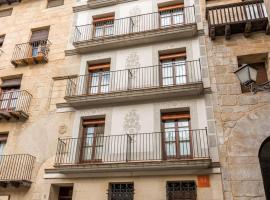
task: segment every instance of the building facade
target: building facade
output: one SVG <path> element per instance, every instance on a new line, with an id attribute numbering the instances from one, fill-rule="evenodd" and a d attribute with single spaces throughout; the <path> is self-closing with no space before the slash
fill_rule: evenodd
<path id="1" fill-rule="evenodd" d="M 246 88 L 242 87 L 233 72 L 242 64 L 250 64 L 260 69 L 260 83 L 267 81 L 268 66 L 268 22 L 266 10 L 261 2 L 254 2 L 179 0 L 48 0 L 38 0 L 9 1 L 0 0 L 0 69 L 1 87 L 0 110 L 0 200 L 94 200 L 99 199 L 118 200 L 161 200 L 196 199 L 200 200 L 247 199 L 266 199 L 268 183 L 267 174 L 257 158 L 267 164 L 269 128 L 267 121 L 269 110 L 269 96 L 268 92 L 248 93 Z M 215 24 L 215 20 L 247 8 L 252 10 L 244 22 Z M 234 11 L 226 11 L 226 7 L 229 2 L 229 7 L 238 6 Z M 219 16 L 219 12 L 220 6 L 223 13 Z"/>
<path id="2" fill-rule="evenodd" d="M 268 121 L 269 111 L 269 92 L 261 91 L 254 94 L 246 87 L 240 85 L 238 78 L 234 72 L 242 66 L 246 64 L 258 70 L 255 84 L 262 84 L 268 82 L 269 72 L 269 23 L 267 14 L 268 0 L 264 6 L 263 1 L 206 1 L 206 22 L 208 25 L 208 33 L 209 37 L 206 42 L 208 57 L 208 63 L 213 93 L 213 103 L 218 136 L 219 146 L 220 160 L 222 168 L 223 186 L 225 199 L 269 199 L 269 151 L 269 125 Z"/>

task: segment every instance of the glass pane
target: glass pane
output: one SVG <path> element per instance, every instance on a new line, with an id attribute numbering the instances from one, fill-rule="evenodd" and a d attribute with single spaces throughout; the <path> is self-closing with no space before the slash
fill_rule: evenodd
<path id="1" fill-rule="evenodd" d="M 188 142 L 180 142 L 179 146 L 180 144 L 180 155 L 183 156 L 189 156 L 191 154 L 190 147 L 190 143 Z"/>
<path id="2" fill-rule="evenodd" d="M 176 154 L 176 148 L 175 143 L 166 143 L 166 150 L 167 156 L 175 156 Z"/>
<path id="3" fill-rule="evenodd" d="M 114 26 L 112 25 L 108 25 L 110 26 L 106 26 L 105 29 L 105 34 L 106 36 L 111 35 L 113 35 L 113 30 Z"/>
<path id="4" fill-rule="evenodd" d="M 175 125 L 175 122 L 173 121 L 169 122 L 167 120 L 164 124 L 165 129 L 166 128 L 170 128 L 173 127 L 174 129 Z"/>
<path id="5" fill-rule="evenodd" d="M 38 56 L 38 47 L 32 47 L 32 56 L 34 57 Z"/>
<path id="6" fill-rule="evenodd" d="M 175 133 L 174 129 L 169 129 L 171 130 L 165 130 L 165 141 L 167 142 L 176 141 L 175 134 Z"/>
<path id="7" fill-rule="evenodd" d="M 189 127 L 189 121 L 188 120 L 184 120 L 182 121 L 178 121 L 178 127 Z"/>
<path id="8" fill-rule="evenodd" d="M 179 141 L 189 141 L 190 139 L 189 134 L 190 136 L 189 131 L 186 127 L 186 130 L 179 129 Z"/>
<path id="9" fill-rule="evenodd" d="M 91 86 L 98 86 L 99 82 L 99 73 L 93 73 L 91 76 Z"/>
<path id="10" fill-rule="evenodd" d="M 95 155 L 94 159 L 102 159 L 102 157 L 103 147 L 101 146 L 99 147 L 95 147 Z"/>
<path id="11" fill-rule="evenodd" d="M 161 25 L 162 27 L 171 25 L 171 14 L 168 12 L 162 12 L 160 13 L 160 17 Z"/>
<path id="12" fill-rule="evenodd" d="M 96 26 L 95 29 L 95 37 L 102 37 L 103 35 L 103 31 L 104 27 L 102 26 Z"/>
<path id="13" fill-rule="evenodd" d="M 1 141 L 0 144 L 0 155 L 3 155 L 5 146 L 6 145 L 6 141 Z"/>
<path id="14" fill-rule="evenodd" d="M 182 24 L 184 21 L 183 10 L 181 9 L 177 9 L 179 10 L 174 10 L 173 13 L 173 24 Z"/>
<path id="15" fill-rule="evenodd" d="M 92 147 L 84 147 L 83 152 L 83 160 L 91 160 L 92 156 Z"/>

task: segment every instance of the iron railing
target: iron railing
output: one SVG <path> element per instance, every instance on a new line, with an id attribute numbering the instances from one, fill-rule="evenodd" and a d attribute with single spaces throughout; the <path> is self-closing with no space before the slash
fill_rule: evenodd
<path id="1" fill-rule="evenodd" d="M 25 63 L 29 62 L 28 61 L 24 59 L 33 58 L 35 58 L 35 62 L 39 63 L 43 62 L 47 62 L 48 58 L 48 53 L 50 48 L 51 43 L 50 41 L 46 39 L 47 40 L 43 40 L 32 42 L 30 42 L 19 44 L 16 45 L 14 50 L 12 58 L 12 62 L 15 62 L 16 64 L 16 61 L 25 60 Z"/>
<path id="2" fill-rule="evenodd" d="M 134 198 L 134 184 L 132 183 L 110 183 L 108 193 L 108 200 L 133 200 Z"/>
<path id="3" fill-rule="evenodd" d="M 127 91 L 133 91 L 138 90 L 159 88 L 166 87 L 173 87 L 177 86 L 197 83 L 202 81 L 201 72 L 201 66 L 199 60 L 192 61 L 187 61 L 180 63 L 168 66 L 169 65 L 159 65 L 147 67 L 135 68 L 122 70 L 112 71 L 106 71 L 95 73 L 91 73 L 68 79 L 67 83 L 66 92 L 67 97 L 77 96 L 81 96 L 113 93 Z"/>
<path id="4" fill-rule="evenodd" d="M 217 6 L 207 8 L 208 18 L 208 22 L 210 27 L 220 25 L 235 24 L 239 23 L 255 21 L 267 19 L 268 16 L 267 13 L 263 0 L 254 0 L 252 1 L 246 1 L 238 3 L 235 3 Z"/>
<path id="5" fill-rule="evenodd" d="M 139 162 L 143 162 L 167 160 L 200 159 L 208 159 L 209 157 L 207 129 L 198 129 L 196 130 L 192 130 L 177 132 L 168 132 L 164 133 L 162 132 L 146 133 L 134 134 L 112 135 L 105 136 L 102 134 L 98 134 L 102 136 L 82 138 L 64 138 L 58 140 L 58 144 L 55 163 L 55 166 L 67 166 L 78 165 L 88 163 L 118 163 Z M 180 138 L 178 142 L 175 138 Z"/>
<path id="6" fill-rule="evenodd" d="M 0 155 L 0 182 L 3 181 L 26 181 L 30 182 L 35 160 L 35 157 L 32 156 L 27 154 L 16 154 L 12 155 Z"/>
<path id="7" fill-rule="evenodd" d="M 167 188 L 166 186 L 167 194 L 167 200 L 176 200 L 183 199 L 196 200 L 197 198 L 197 189 L 195 181 L 184 181 L 176 182 L 178 181 L 173 181 L 171 182 L 167 182 Z"/>
<path id="8" fill-rule="evenodd" d="M 194 6 L 189 6 L 178 10 L 180 12 L 168 11 L 164 16 L 159 12 L 157 12 L 128 17 L 124 18 L 116 19 L 109 21 L 100 23 L 75 26 L 74 43 L 92 40 L 128 35 L 133 34 L 139 34 L 137 33 L 152 31 L 164 29 L 172 27 L 177 27 L 195 23 L 195 11 Z"/>
<path id="9" fill-rule="evenodd" d="M 32 95 L 28 92 L 24 90 L 12 90 L 14 91 L 10 91 L 2 92 L 0 95 L 0 111 L 13 112 L 23 112 L 26 114 L 27 114 L 30 106 L 31 98 L 32 100 Z"/>

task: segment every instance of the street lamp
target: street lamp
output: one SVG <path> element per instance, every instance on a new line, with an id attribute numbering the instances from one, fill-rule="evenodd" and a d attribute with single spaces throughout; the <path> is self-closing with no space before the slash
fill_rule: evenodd
<path id="1" fill-rule="evenodd" d="M 247 88 L 254 94 L 259 91 L 269 91 L 270 93 L 270 81 L 267 82 L 262 84 L 256 84 L 257 72 L 258 72 L 257 69 L 254 68 L 246 64 L 243 64 L 241 67 L 234 72 L 238 78 L 241 84 L 242 85 Z"/>

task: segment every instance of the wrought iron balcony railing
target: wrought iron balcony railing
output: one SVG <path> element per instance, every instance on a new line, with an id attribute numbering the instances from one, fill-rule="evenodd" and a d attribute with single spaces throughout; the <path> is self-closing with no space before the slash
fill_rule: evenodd
<path id="1" fill-rule="evenodd" d="M 2 186 L 6 187 L 7 184 L 12 184 L 15 186 L 23 185 L 28 187 L 31 183 L 31 178 L 35 160 L 35 157 L 32 156 L 27 154 L 15 154 L 13 155 L 0 155 L 0 186 Z"/>
<path id="2" fill-rule="evenodd" d="M 14 91 L 10 91 L 2 92 L 0 95 L 0 120 L 3 119 L 8 120 L 12 119 L 19 120 L 24 120 L 28 118 L 28 111 L 30 106 L 31 98 L 32 100 L 32 95 L 28 92 L 24 90 L 12 90 Z"/>
<path id="3" fill-rule="evenodd" d="M 127 69 L 123 70 L 111 71 L 104 71 L 95 73 L 91 73 L 73 78 L 68 79 L 66 91 L 66 97 L 85 96 L 93 96 L 101 94 L 107 94 L 121 92 L 134 91 L 159 88 L 177 87 L 202 82 L 200 60 L 195 60 L 193 61 L 185 61 L 177 64 L 171 65 L 161 65 L 146 67 Z"/>
<path id="4" fill-rule="evenodd" d="M 263 0 L 254 0 L 250 1 L 244 1 L 242 2 L 223 5 L 210 7 L 207 8 L 207 15 L 209 27 L 209 33 L 212 38 L 216 36 L 220 36 L 225 35 L 228 39 L 231 34 L 241 33 L 245 33 L 247 35 L 252 32 L 263 30 L 267 31 L 269 25 L 268 21 L 268 17 L 267 12 Z"/>
<path id="5" fill-rule="evenodd" d="M 11 62 L 14 66 L 26 65 L 43 63 L 47 63 L 48 61 L 48 53 L 50 48 L 51 42 L 48 40 L 39 40 L 41 41 L 30 42 L 19 44 L 16 45 L 14 50 Z"/>
<path id="6" fill-rule="evenodd" d="M 102 39 L 111 38 L 148 32 L 162 30 L 175 27 L 180 27 L 185 25 L 194 24 L 196 23 L 195 18 L 195 11 L 194 6 L 188 6 L 190 7 L 185 7 L 179 10 L 179 12 L 174 13 L 168 12 L 167 15 L 162 15 L 158 12 L 151 13 L 134 16 L 123 18 L 111 20 L 106 22 L 76 26 L 74 36 L 74 45 L 83 42 Z"/>
<path id="7" fill-rule="evenodd" d="M 188 160 L 209 159 L 208 141 L 207 130 L 205 129 L 198 129 L 196 130 L 191 130 L 176 132 L 177 131 L 133 134 L 113 135 L 104 136 L 103 134 L 98 134 L 94 137 L 78 138 L 69 138 L 59 139 L 58 144 L 55 163 L 55 167 L 71 166 L 85 164 L 92 164 L 103 163 L 101 164 L 118 163 L 147 162 L 171 160 L 177 161 Z"/>

